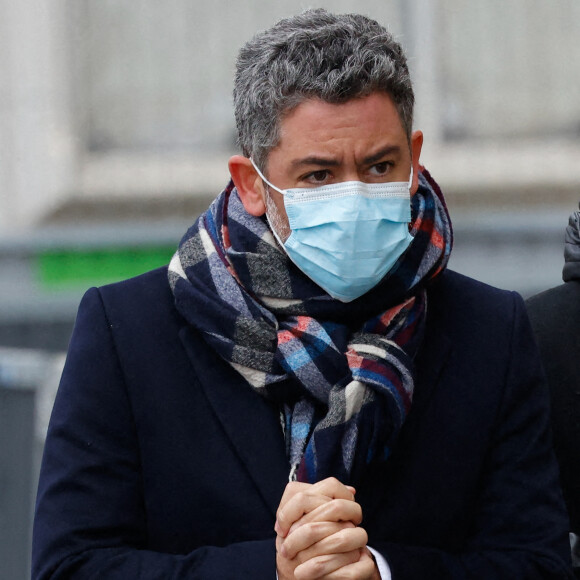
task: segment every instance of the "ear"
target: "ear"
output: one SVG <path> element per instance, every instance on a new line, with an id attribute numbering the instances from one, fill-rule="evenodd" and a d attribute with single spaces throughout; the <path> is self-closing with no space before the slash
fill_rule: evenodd
<path id="1" fill-rule="evenodd" d="M 266 210 L 265 197 L 265 190 L 262 180 L 253 166 L 249 158 L 239 155 L 235 155 L 230 158 L 229 163 L 229 171 L 245 209 L 250 214 L 254 216 L 260 216 L 264 214 Z"/>
<path id="2" fill-rule="evenodd" d="M 423 133 L 420 131 L 415 131 L 412 133 L 411 140 L 412 164 L 413 166 L 413 179 L 411 187 L 411 195 L 414 195 L 418 189 L 418 180 L 420 168 L 420 156 L 422 148 L 423 140 Z"/>

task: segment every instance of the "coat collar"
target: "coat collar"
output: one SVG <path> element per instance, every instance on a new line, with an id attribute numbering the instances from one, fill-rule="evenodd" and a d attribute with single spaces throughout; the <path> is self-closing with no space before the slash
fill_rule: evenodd
<path id="1" fill-rule="evenodd" d="M 198 380 L 217 418 L 274 517 L 288 479 L 289 467 L 286 455 L 284 439 L 277 409 L 254 391 L 238 373 L 209 347 L 198 333 L 189 326 L 184 326 L 180 331 L 180 337 L 195 371 Z"/>

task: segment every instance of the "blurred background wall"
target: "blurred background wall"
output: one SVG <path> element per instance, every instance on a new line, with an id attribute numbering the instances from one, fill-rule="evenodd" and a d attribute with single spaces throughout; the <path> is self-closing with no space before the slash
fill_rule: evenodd
<path id="1" fill-rule="evenodd" d="M 228 182 L 227 159 L 236 150 L 231 91 L 235 54 L 245 39 L 279 19 L 311 5 L 294 1 L 156 0 L 0 0 L 0 348 L 0 378 L 6 388 L 36 391 L 34 440 L 21 436 L 19 444 L 34 448 L 34 461 L 23 460 L 28 475 L 0 463 L 0 476 L 12 486 L 26 479 L 32 495 L 38 457 L 55 386 L 80 296 L 89 286 L 123 278 L 167 262 L 186 228 Z M 393 31 L 408 51 L 417 97 L 416 124 L 425 134 L 423 161 L 444 190 L 454 223 L 456 244 L 450 267 L 495 285 L 518 290 L 526 296 L 561 283 L 563 235 L 569 213 L 577 209 L 580 186 L 580 4 L 577 0 L 337 0 L 315 4 L 338 12 L 355 11 L 369 14 Z M 19 578 L 25 552 L 10 548 L 13 567 L 2 578 Z M 28 516 L 10 537 L 15 547 L 28 540 Z M 14 503 L 0 500 L 0 526 Z"/>

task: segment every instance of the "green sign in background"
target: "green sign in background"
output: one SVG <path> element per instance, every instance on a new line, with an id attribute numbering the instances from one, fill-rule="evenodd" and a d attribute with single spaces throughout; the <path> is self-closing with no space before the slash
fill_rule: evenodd
<path id="1" fill-rule="evenodd" d="M 52 249 L 43 251 L 38 254 L 36 260 L 37 279 L 42 287 L 48 290 L 57 290 L 92 285 L 101 285 L 132 277 L 163 265 L 168 264 L 175 250 L 175 246 L 155 246 L 141 247 L 114 247 L 82 249 Z"/>

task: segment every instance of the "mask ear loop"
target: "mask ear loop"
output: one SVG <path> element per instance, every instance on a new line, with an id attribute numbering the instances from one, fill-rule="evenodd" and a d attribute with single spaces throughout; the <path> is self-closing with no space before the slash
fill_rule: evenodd
<path id="1" fill-rule="evenodd" d="M 268 212 L 268 202 L 267 200 L 266 206 L 266 220 L 271 231 L 274 237 L 280 246 L 284 251 L 287 255 L 284 244 L 280 238 L 270 219 Z M 250 160 L 254 168 L 260 177 L 267 186 L 272 188 L 280 193 L 284 196 L 284 192 L 269 182 L 262 173 L 256 165 L 250 156 Z M 266 191 L 267 199 L 271 201 L 271 197 L 268 188 Z"/>
<path id="2" fill-rule="evenodd" d="M 268 211 L 266 211 L 265 215 L 269 228 L 279 245 L 284 251 L 287 254 L 284 244 L 280 238 L 270 219 Z M 267 193 L 268 199 L 271 199 L 269 192 L 269 191 Z"/>
<path id="3" fill-rule="evenodd" d="M 254 162 L 252 158 L 250 157 L 249 159 L 251 162 L 254 168 L 262 180 L 270 187 L 271 187 L 278 192 L 283 195 L 284 195 L 284 191 L 278 188 L 268 181 Z"/>

